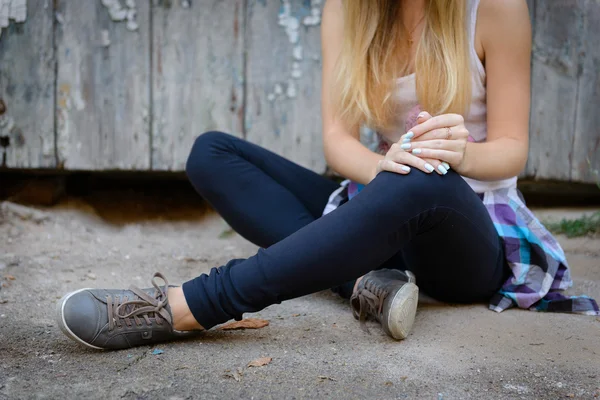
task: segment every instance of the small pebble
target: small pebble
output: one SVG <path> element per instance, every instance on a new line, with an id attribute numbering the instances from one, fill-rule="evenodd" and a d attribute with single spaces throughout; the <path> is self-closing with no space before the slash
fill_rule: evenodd
<path id="1" fill-rule="evenodd" d="M 96 279 L 96 275 L 93 273 L 90 273 L 86 274 L 86 277 L 90 279 L 94 280 Z"/>

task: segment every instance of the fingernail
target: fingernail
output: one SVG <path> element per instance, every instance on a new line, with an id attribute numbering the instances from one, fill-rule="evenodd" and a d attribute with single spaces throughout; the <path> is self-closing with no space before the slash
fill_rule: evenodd
<path id="1" fill-rule="evenodd" d="M 410 143 L 411 141 L 411 139 L 404 138 L 403 140 L 402 138 L 402 143 Z"/>
<path id="2" fill-rule="evenodd" d="M 410 139 L 414 137 L 414 133 L 412 131 L 408 131 L 410 132 L 406 133 L 404 137 L 408 139 Z"/>
<path id="3" fill-rule="evenodd" d="M 450 170 L 450 165 L 446 162 L 442 162 L 441 164 L 443 165 L 446 170 Z"/>
<path id="4" fill-rule="evenodd" d="M 431 164 L 427 163 L 423 166 L 430 172 L 433 172 L 434 171 L 434 167 Z"/>
<path id="5" fill-rule="evenodd" d="M 411 168 L 410 170 L 410 167 L 406 166 L 402 166 L 401 169 L 406 172 L 410 172 Z"/>
<path id="6" fill-rule="evenodd" d="M 438 168 L 439 172 L 443 174 L 443 175 L 447 174 L 448 171 L 447 170 L 443 165 L 439 165 Z"/>
<path id="7" fill-rule="evenodd" d="M 402 150 L 403 149 L 406 150 L 411 148 L 411 144 L 409 143 L 405 143 L 400 146 Z"/>
<path id="8" fill-rule="evenodd" d="M 418 114 L 418 118 L 423 118 L 425 116 L 425 112 L 422 112 Z"/>
<path id="9" fill-rule="evenodd" d="M 420 149 L 413 149 L 412 152 L 414 154 L 421 154 L 422 152 L 422 150 Z"/>

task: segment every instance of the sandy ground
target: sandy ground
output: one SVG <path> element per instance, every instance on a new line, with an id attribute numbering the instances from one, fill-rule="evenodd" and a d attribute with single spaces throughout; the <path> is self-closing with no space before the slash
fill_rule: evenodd
<path id="1" fill-rule="evenodd" d="M 571 398 L 591 399 L 600 397 L 600 318 L 579 315 L 549 314 L 512 310 L 499 314 L 489 311 L 484 304 L 463 306 L 421 303 L 411 337 L 398 343 L 383 334 L 375 323 L 369 323 L 371 334 L 364 333 L 352 316 L 347 302 L 326 291 L 273 306 L 253 316 L 270 320 L 270 325 L 260 330 L 234 331 L 211 331 L 196 340 L 111 352 L 90 351 L 63 337 L 54 320 L 54 304 L 66 292 L 83 287 L 126 287 L 131 283 L 146 288 L 153 271 L 163 271 L 172 283 L 180 283 L 234 257 L 248 257 L 257 249 L 236 234 L 222 235 L 228 228 L 218 215 L 205 211 L 199 201 L 198 207 L 170 207 L 157 213 L 117 202 L 99 207 L 100 201 L 68 200 L 39 214 L 24 211 L 3 213 L 0 224 L 0 399 L 33 398 L 173 399 L 202 398 L 280 398 L 483 399 L 548 399 Z M 584 293 L 600 299 L 600 238 L 569 239 L 560 238 L 573 268 L 576 293 Z M 270 365 L 249 369 L 246 364 L 260 357 L 273 357 Z M 565 214 L 561 211 L 539 211 L 547 219 Z M 151 353 L 156 348 L 164 352 L 158 356 Z"/>

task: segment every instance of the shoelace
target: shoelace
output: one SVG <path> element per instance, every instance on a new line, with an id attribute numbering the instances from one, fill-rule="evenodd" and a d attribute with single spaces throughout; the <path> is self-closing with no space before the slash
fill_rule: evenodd
<path id="1" fill-rule="evenodd" d="M 145 292 L 137 287 L 132 285 L 129 289 L 137 298 L 129 301 L 128 296 L 112 298 L 111 296 L 107 296 L 107 302 L 109 321 L 109 331 L 113 330 L 115 326 L 122 327 L 122 321 L 128 326 L 132 326 L 132 318 L 137 326 L 142 326 L 144 321 L 149 327 L 153 324 L 149 317 L 153 317 L 158 325 L 162 325 L 164 319 L 168 324 L 172 324 L 172 318 L 166 307 L 168 303 L 168 297 L 167 293 L 168 287 L 168 280 L 160 273 L 155 273 L 151 281 L 156 290 L 156 294 L 154 298 L 149 295 Z M 156 282 L 156 277 L 164 281 L 164 291 Z"/>
<path id="2" fill-rule="evenodd" d="M 357 293 L 357 296 L 359 300 L 359 310 L 358 315 L 361 328 L 366 332 L 369 332 L 366 322 L 366 318 L 368 314 L 372 315 L 379 321 L 383 306 L 384 301 L 383 301 L 388 294 L 383 288 L 373 285 L 371 281 L 366 281 L 363 288 L 359 289 Z"/>

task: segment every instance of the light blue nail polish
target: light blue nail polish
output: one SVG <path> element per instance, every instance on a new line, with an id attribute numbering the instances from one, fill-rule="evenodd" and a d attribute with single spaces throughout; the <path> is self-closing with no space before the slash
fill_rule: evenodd
<path id="1" fill-rule="evenodd" d="M 410 132 L 406 133 L 405 138 L 410 139 L 414 137 L 414 133 L 412 131 L 408 131 Z"/>
<path id="2" fill-rule="evenodd" d="M 448 171 L 447 170 L 443 165 L 439 165 L 438 167 L 438 171 L 444 175 L 447 174 Z"/>
<path id="3" fill-rule="evenodd" d="M 450 165 L 446 162 L 442 162 L 441 164 L 443 165 L 446 170 L 450 170 Z"/>
<path id="4" fill-rule="evenodd" d="M 411 139 L 404 138 L 403 140 L 402 138 L 402 142 L 403 144 L 406 143 L 410 143 L 411 141 Z"/>
<path id="5" fill-rule="evenodd" d="M 421 154 L 422 152 L 422 150 L 420 149 L 413 149 L 412 152 L 414 154 Z"/>
<path id="6" fill-rule="evenodd" d="M 411 168 L 410 170 L 410 167 L 406 166 L 402 166 L 401 169 L 406 172 L 410 172 Z"/>
<path id="7" fill-rule="evenodd" d="M 411 148 L 411 144 L 409 143 L 405 143 L 400 146 L 401 148 L 402 149 L 407 150 Z"/>
<path id="8" fill-rule="evenodd" d="M 434 171 L 434 167 L 431 164 L 427 163 L 423 166 L 430 172 L 433 172 Z"/>

